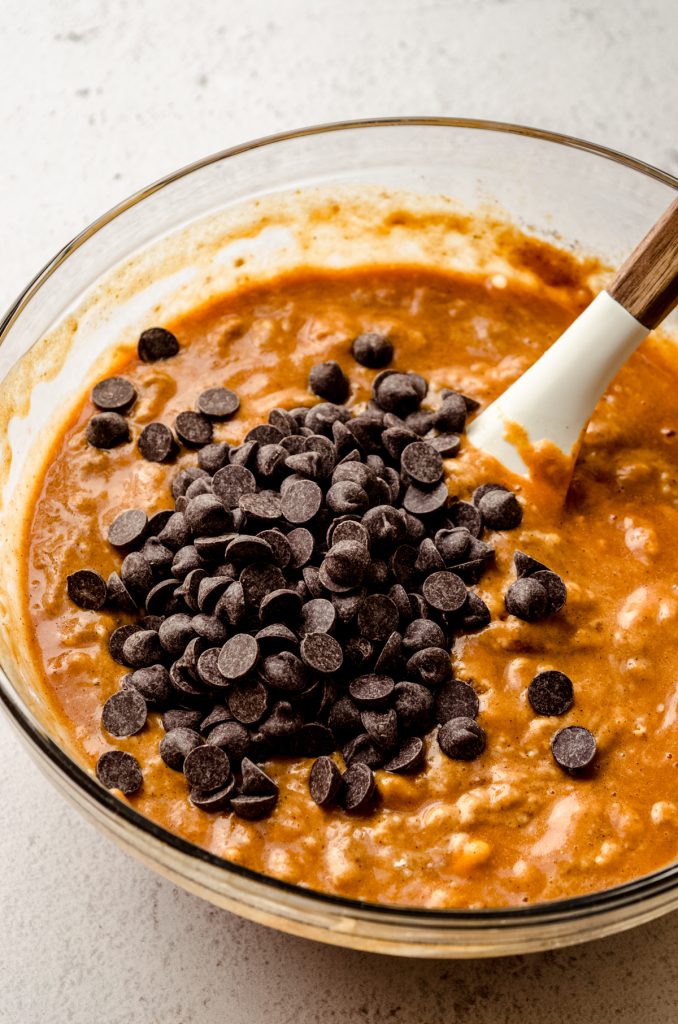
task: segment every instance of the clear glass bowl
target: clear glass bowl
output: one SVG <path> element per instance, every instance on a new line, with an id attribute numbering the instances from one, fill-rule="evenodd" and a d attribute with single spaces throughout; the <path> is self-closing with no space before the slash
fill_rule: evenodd
<path id="1" fill-rule="evenodd" d="M 21 559 L 16 527 L 24 513 L 31 479 L 46 451 L 56 422 L 89 384 L 106 348 L 131 332 L 154 307 L 166 317 L 193 303 L 198 295 L 235 285 L 243 274 L 260 275 L 300 262 L 334 265 L 375 260 L 459 264 L 452 231 L 428 244 L 425 230 L 406 240 L 394 218 L 387 241 L 373 227 L 388 205 L 379 187 L 427 197 L 447 194 L 467 208 L 507 213 L 518 227 L 617 263 L 675 196 L 676 178 L 625 156 L 573 139 L 506 124 L 440 119 L 407 119 L 324 126 L 257 141 L 213 156 L 163 179 L 110 211 L 64 248 L 26 288 L 0 326 L 0 534 L 3 575 L 0 586 L 0 699 L 33 757 L 60 792 L 118 844 L 182 887 L 244 917 L 303 936 L 362 950 L 426 957 L 477 957 L 541 950 L 595 938 L 635 925 L 678 907 L 678 864 L 602 893 L 521 908 L 465 911 L 428 911 L 362 903 L 318 893 L 278 881 L 227 862 L 162 829 L 107 792 L 69 754 L 69 739 L 59 732 L 34 681 L 20 626 Z M 357 185 L 370 200 L 339 238 L 323 237 L 323 226 L 342 223 L 335 197 Z M 301 200 L 309 188 L 319 196 L 310 220 Z M 304 221 L 305 238 L 294 228 Z"/>

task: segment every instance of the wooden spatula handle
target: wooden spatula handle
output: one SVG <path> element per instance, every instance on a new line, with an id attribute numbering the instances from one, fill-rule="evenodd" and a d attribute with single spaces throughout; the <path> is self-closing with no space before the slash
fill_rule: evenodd
<path id="1" fill-rule="evenodd" d="M 678 197 L 634 250 L 620 269 L 606 291 L 642 325 L 651 330 L 661 322 L 678 303 Z"/>

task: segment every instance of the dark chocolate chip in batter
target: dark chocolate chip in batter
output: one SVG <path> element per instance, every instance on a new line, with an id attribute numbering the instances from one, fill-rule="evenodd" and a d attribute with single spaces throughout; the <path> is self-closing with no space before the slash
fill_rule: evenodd
<path id="1" fill-rule="evenodd" d="M 414 736 L 405 741 L 405 742 L 394 756 L 384 765 L 384 769 L 392 773 L 406 774 L 418 771 L 423 767 L 424 761 L 424 746 L 421 738 Z"/>
<path id="2" fill-rule="evenodd" d="M 554 614 L 561 610 L 566 603 L 567 591 L 564 583 L 560 576 L 549 570 L 537 570 L 529 576 L 530 579 L 536 581 L 544 587 L 547 593 L 548 601 L 548 614 Z"/>
<path id="3" fill-rule="evenodd" d="M 242 760 L 241 769 L 241 773 L 242 779 L 240 787 L 241 792 L 246 795 L 268 795 L 278 792 L 278 786 L 262 769 L 249 758 L 245 756 Z"/>
<path id="4" fill-rule="evenodd" d="M 400 726 L 403 732 L 423 732 L 427 730 L 432 718 L 434 698 L 429 689 L 418 683 L 407 681 L 397 683 L 394 690 L 394 707 L 398 716 Z"/>
<path id="5" fill-rule="evenodd" d="M 247 633 L 238 633 L 225 642 L 218 660 L 219 671 L 226 680 L 235 681 L 241 680 L 251 672 L 259 658 L 259 647 L 257 641 Z"/>
<path id="6" fill-rule="evenodd" d="M 145 726 L 147 718 L 147 708 L 146 701 L 136 689 L 125 689 L 113 694 L 105 703 L 102 710 L 102 723 L 107 732 L 118 738 L 124 738 L 138 733 Z"/>
<path id="7" fill-rule="evenodd" d="M 454 458 L 459 452 L 461 445 L 460 437 L 453 433 L 445 433 L 429 439 L 428 444 L 436 450 L 440 454 L 442 458 Z"/>
<path id="8" fill-rule="evenodd" d="M 82 569 L 67 576 L 67 590 L 69 598 L 80 608 L 88 610 L 99 610 L 104 606 L 107 596 L 107 584 L 98 572 L 88 569 Z"/>
<path id="9" fill-rule="evenodd" d="M 353 679 L 349 685 L 349 693 L 358 706 L 366 708 L 378 708 L 384 706 L 388 701 L 394 689 L 394 679 L 388 676 L 369 673 Z"/>
<path id="10" fill-rule="evenodd" d="M 387 336 L 374 332 L 365 332 L 354 339 L 351 348 L 351 354 L 358 363 L 370 369 L 382 369 L 390 364 L 393 358 L 394 350 L 393 344 Z"/>
<path id="11" fill-rule="evenodd" d="M 213 430 L 211 421 L 201 413 L 192 411 L 185 411 L 178 414 L 174 423 L 176 433 L 180 441 L 187 447 L 197 448 L 212 443 Z"/>
<path id="12" fill-rule="evenodd" d="M 323 493 L 318 484 L 310 480 L 301 480 L 289 485 L 282 497 L 282 512 L 288 522 L 298 525 L 310 522 L 317 514 L 323 502 Z"/>
<path id="13" fill-rule="evenodd" d="M 205 744 L 196 747 L 188 753 L 184 760 L 183 769 L 184 774 L 190 786 L 207 791 L 215 790 L 225 785 L 231 773 L 228 755 L 219 747 L 213 745 Z"/>
<path id="14" fill-rule="evenodd" d="M 278 798 L 277 793 L 268 795 L 239 795 L 231 797 L 230 804 L 233 811 L 240 817 L 247 820 L 258 820 L 270 815 L 276 805 Z"/>
<path id="15" fill-rule="evenodd" d="M 558 670 L 548 670 L 539 673 L 532 679 L 527 692 L 529 701 L 536 714 L 542 716 L 559 716 L 571 709 L 574 703 L 574 692 L 572 682 L 568 676 Z"/>
<path id="16" fill-rule="evenodd" d="M 447 571 L 438 571 L 427 577 L 422 586 L 422 593 L 427 603 L 437 611 L 449 613 L 458 611 L 465 603 L 467 596 L 467 590 L 465 585 L 457 574 Z"/>
<path id="17" fill-rule="evenodd" d="M 523 512 L 521 504 L 513 493 L 502 489 L 492 489 L 483 495 L 477 502 L 477 506 L 482 516 L 484 525 L 490 529 L 497 530 L 507 530 L 515 528 L 522 522 Z"/>
<path id="18" fill-rule="evenodd" d="M 411 481 L 423 487 L 429 487 L 435 485 L 441 480 L 443 473 L 443 464 L 441 454 L 425 441 L 416 441 L 406 446 L 401 455 L 401 468 Z"/>
<path id="19" fill-rule="evenodd" d="M 473 537 L 479 538 L 483 531 L 483 523 L 481 514 L 477 508 L 470 503 L 463 501 L 458 501 L 449 506 L 446 513 L 447 517 L 452 525 L 456 527 L 465 527 Z"/>
<path id="20" fill-rule="evenodd" d="M 199 396 L 196 404 L 198 411 L 212 420 L 223 420 L 232 416 L 239 409 L 240 401 L 237 395 L 232 391 L 224 387 L 215 387 L 203 391 Z"/>
<path id="21" fill-rule="evenodd" d="M 585 772 L 591 765 L 596 755 L 597 747 L 595 738 L 589 730 L 580 726 L 570 726 L 556 732 L 551 742 L 551 749 L 555 760 L 559 767 L 570 774 L 574 775 Z"/>
<path id="22" fill-rule="evenodd" d="M 228 810 L 231 805 L 231 798 L 235 791 L 235 779 L 231 776 L 226 784 L 218 789 L 209 791 L 205 791 L 193 786 L 189 792 L 189 802 L 199 809 L 208 812 L 217 812 Z"/>
<path id="23" fill-rule="evenodd" d="M 170 358 L 176 355 L 179 351 L 179 344 L 176 337 L 169 331 L 159 327 L 153 327 L 142 332 L 138 345 L 138 354 L 140 359 L 145 362 L 153 362 Z"/>
<path id="24" fill-rule="evenodd" d="M 186 757 L 194 750 L 203 745 L 203 739 L 196 730 L 185 726 L 177 726 L 168 730 L 159 745 L 159 752 L 162 759 L 169 768 L 176 771 L 182 771 Z"/>
<path id="25" fill-rule="evenodd" d="M 412 484 L 407 488 L 403 500 L 403 507 L 413 515 L 424 516 L 440 511 L 446 504 L 449 496 L 447 486 L 444 480 L 430 490 L 423 490 L 419 486 Z"/>
<path id="26" fill-rule="evenodd" d="M 334 404 L 342 404 L 347 400 L 349 393 L 349 381 L 339 365 L 336 361 L 328 361 L 314 365 L 310 371 L 308 385 L 310 390 L 319 397 Z"/>
<path id="27" fill-rule="evenodd" d="M 107 538 L 110 544 L 119 548 L 127 548 L 140 543 L 146 532 L 148 524 L 148 517 L 142 509 L 130 509 L 119 513 L 108 528 Z"/>
<path id="28" fill-rule="evenodd" d="M 131 795 L 139 790 L 143 783 L 143 776 L 138 761 L 129 753 L 116 750 L 106 752 L 99 757 L 96 766 L 96 774 L 99 781 L 107 790 L 116 788 L 126 795 Z"/>
<path id="29" fill-rule="evenodd" d="M 449 652 L 442 648 L 430 647 L 417 651 L 408 661 L 406 667 L 407 677 L 415 680 L 430 688 L 436 688 L 451 677 L 452 672 Z"/>
<path id="30" fill-rule="evenodd" d="M 219 723 L 209 731 L 206 743 L 223 748 L 233 763 L 239 763 L 246 754 L 250 747 L 250 735 L 246 727 L 235 719 Z"/>
<path id="31" fill-rule="evenodd" d="M 111 411 L 123 414 L 129 410 L 135 402 L 137 395 L 135 388 L 130 381 L 122 377 L 114 376 L 98 382 L 93 389 L 91 397 L 94 405 L 102 411 Z"/>
<path id="32" fill-rule="evenodd" d="M 441 685 L 435 696 L 435 715 L 438 723 L 443 724 L 451 719 L 458 718 L 468 718 L 475 719 L 479 711 L 479 700 L 472 686 L 467 683 L 457 679 L 451 679 Z"/>
<path id="33" fill-rule="evenodd" d="M 308 633 L 303 638 L 300 645 L 300 653 L 302 661 L 311 669 L 322 674 L 331 674 L 339 671 L 343 663 L 343 651 L 339 642 L 327 633 Z"/>
<path id="34" fill-rule="evenodd" d="M 335 762 L 328 756 L 321 756 L 313 764 L 309 778 L 309 788 L 311 797 L 316 804 L 321 807 L 326 807 L 333 804 L 338 795 L 342 785 L 342 776 Z"/>
<path id="35" fill-rule="evenodd" d="M 354 813 L 361 813 L 367 811 L 370 805 L 376 789 L 376 784 L 373 772 L 366 764 L 359 762 L 354 762 L 348 768 L 342 777 L 341 802 L 346 811 Z"/>
<path id="36" fill-rule="evenodd" d="M 89 444 L 96 448 L 108 450 L 128 441 L 130 436 L 127 420 L 117 412 L 105 412 L 94 415 L 90 420 L 85 431 L 85 437 Z"/>
<path id="37" fill-rule="evenodd" d="M 505 596 L 505 604 L 508 612 L 525 621 L 535 622 L 549 614 L 549 602 L 548 593 L 545 587 L 530 576 L 520 578 L 510 586 Z"/>
<path id="38" fill-rule="evenodd" d="M 475 760 L 484 751 L 486 744 L 486 736 L 484 731 L 471 717 L 457 717 L 449 720 L 439 727 L 437 737 L 439 746 L 443 753 L 450 758 L 456 760 L 468 761 Z"/>
<path id="39" fill-rule="evenodd" d="M 172 696 L 172 689 L 167 668 L 159 663 L 145 668 L 138 669 L 131 673 L 129 680 L 130 685 L 141 694 L 147 704 L 153 707 L 162 707 L 168 704 Z"/>

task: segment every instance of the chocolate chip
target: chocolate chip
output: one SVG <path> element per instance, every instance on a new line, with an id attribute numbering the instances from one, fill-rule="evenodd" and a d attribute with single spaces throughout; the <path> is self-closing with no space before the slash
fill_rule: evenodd
<path id="1" fill-rule="evenodd" d="M 244 633 L 239 633 L 227 640 L 223 647 L 218 660 L 219 671 L 226 680 L 233 681 L 241 680 L 251 672 L 257 662 L 259 654 L 258 642 L 251 635 Z"/>
<path id="2" fill-rule="evenodd" d="M 202 719 L 202 712 L 195 709 L 173 709 L 165 712 L 162 716 L 162 724 L 165 731 L 168 732 L 175 728 L 188 728 L 197 731 Z"/>
<path id="3" fill-rule="evenodd" d="M 415 515 L 429 515 L 445 507 L 449 495 L 445 481 L 441 481 L 437 486 L 430 490 L 423 490 L 416 485 L 412 484 L 407 488 L 403 500 L 403 506 L 409 512 Z"/>
<path id="4" fill-rule="evenodd" d="M 433 709 L 433 696 L 427 688 L 418 683 L 404 681 L 396 684 L 394 691 L 394 708 L 398 716 L 400 726 L 403 732 L 422 732 L 427 730 L 431 721 Z"/>
<path id="5" fill-rule="evenodd" d="M 104 450 L 111 449 L 129 440 L 129 427 L 126 419 L 117 412 L 104 412 L 93 416 L 86 427 L 85 434 L 86 439 L 91 446 Z"/>
<path id="6" fill-rule="evenodd" d="M 144 330 L 140 336 L 138 344 L 138 354 L 140 359 L 145 362 L 153 362 L 170 358 L 176 355 L 179 351 L 179 344 L 174 334 L 163 328 L 155 327 Z"/>
<path id="7" fill-rule="evenodd" d="M 396 606 L 402 623 L 407 622 L 411 617 L 411 608 L 407 594 L 404 588 L 400 583 L 396 583 L 388 590 L 388 595 Z"/>
<path id="8" fill-rule="evenodd" d="M 105 703 L 102 710 L 102 723 L 107 732 L 118 738 L 123 738 L 136 734 L 145 726 L 147 718 L 147 708 L 146 701 L 136 689 L 126 689 L 113 694 Z"/>
<path id="9" fill-rule="evenodd" d="M 425 580 L 422 586 L 422 592 L 425 599 L 430 606 L 438 611 L 450 613 L 458 611 L 465 603 L 467 596 L 467 590 L 462 580 L 454 573 L 447 571 L 440 571 L 432 574 Z"/>
<path id="10" fill-rule="evenodd" d="M 178 414 L 174 422 L 175 431 L 180 441 L 187 447 L 196 448 L 212 443 L 213 430 L 211 421 L 201 413 L 190 411 L 185 411 Z"/>
<path id="11" fill-rule="evenodd" d="M 230 685 L 230 681 L 225 679 L 219 669 L 218 664 L 221 651 L 220 647 L 217 646 L 209 648 L 201 653 L 197 659 L 196 668 L 196 673 L 198 678 L 204 685 L 214 689 L 226 688 Z"/>
<path id="12" fill-rule="evenodd" d="M 248 757 L 243 757 L 241 768 L 242 779 L 240 788 L 242 793 L 246 795 L 255 795 L 260 796 L 273 794 L 278 792 L 278 786 L 265 772 Z"/>
<path id="13" fill-rule="evenodd" d="M 216 536 L 222 534 L 232 526 L 232 518 L 230 513 L 216 495 L 209 493 L 203 493 L 190 500 L 184 513 L 189 530 L 195 536 Z"/>
<path id="14" fill-rule="evenodd" d="M 380 710 L 366 710 L 361 713 L 361 721 L 365 730 L 374 744 L 384 752 L 392 752 L 398 746 L 398 722 L 396 712 L 392 709 Z"/>
<path id="15" fill-rule="evenodd" d="M 109 652 L 114 661 L 122 665 L 126 665 L 123 653 L 123 648 L 125 640 L 134 633 L 140 631 L 142 627 L 135 624 L 125 624 L 115 629 L 110 635 L 108 641 L 108 646 Z"/>
<path id="16" fill-rule="evenodd" d="M 251 725 L 259 721 L 265 713 L 268 705 L 268 694 L 265 686 L 259 681 L 237 683 L 228 694 L 228 706 L 235 719 L 245 725 Z"/>
<path id="17" fill-rule="evenodd" d="M 443 473 L 442 457 L 432 446 L 425 442 L 416 441 L 406 446 L 401 455 L 401 467 L 411 481 L 423 487 L 429 487 L 441 480 Z"/>
<path id="18" fill-rule="evenodd" d="M 268 415 L 268 422 L 279 430 L 286 436 L 292 435 L 296 435 L 298 428 L 298 424 L 294 417 L 289 411 L 279 408 L 273 408 Z"/>
<path id="19" fill-rule="evenodd" d="M 135 668 L 147 667 L 162 661 L 164 654 L 159 638 L 158 632 L 151 630 L 139 630 L 128 636 L 123 645 L 123 655 L 126 665 Z"/>
<path id="20" fill-rule="evenodd" d="M 393 631 L 389 636 L 383 646 L 374 666 L 374 670 L 376 674 L 387 675 L 394 677 L 398 676 L 403 664 L 403 659 L 402 638 L 399 632 Z"/>
<path id="21" fill-rule="evenodd" d="M 206 743 L 220 747 L 227 753 L 232 762 L 239 763 L 246 754 L 250 746 L 250 736 L 248 730 L 239 721 L 229 720 L 220 723 L 210 730 Z"/>
<path id="22" fill-rule="evenodd" d="M 418 409 L 426 392 L 426 386 L 423 379 L 412 373 L 405 374 L 392 371 L 387 371 L 377 377 L 373 385 L 373 395 L 376 402 L 382 410 L 394 413 L 402 417 Z"/>
<path id="23" fill-rule="evenodd" d="M 154 584 L 153 574 L 149 564 L 140 552 L 132 552 L 126 556 L 121 565 L 120 574 L 123 582 L 134 597 L 138 597 L 147 593 Z"/>
<path id="24" fill-rule="evenodd" d="M 425 576 L 429 576 L 434 573 L 445 569 L 445 561 L 432 540 L 428 537 L 423 539 L 419 548 L 415 565 L 416 571 Z"/>
<path id="25" fill-rule="evenodd" d="M 343 664 L 343 653 L 340 643 L 327 633 L 308 633 L 301 641 L 300 649 L 301 659 L 309 668 L 323 674 L 337 673 Z"/>
<path id="26" fill-rule="evenodd" d="M 458 527 L 465 527 L 473 537 L 479 538 L 482 534 L 483 526 L 482 516 L 477 508 L 470 503 L 462 501 L 458 501 L 449 506 L 446 515 L 453 526 Z"/>
<path id="27" fill-rule="evenodd" d="M 183 772 L 190 786 L 201 790 L 210 791 L 215 790 L 225 785 L 231 775 L 229 757 L 220 747 L 206 744 L 197 746 L 186 755 L 183 766 Z"/>
<path id="28" fill-rule="evenodd" d="M 403 647 L 409 656 L 421 650 L 433 647 L 444 648 L 446 641 L 444 631 L 439 625 L 431 620 L 418 618 L 409 623 L 403 635 Z"/>
<path id="29" fill-rule="evenodd" d="M 465 427 L 466 416 L 468 411 L 466 402 L 463 396 L 455 392 L 448 392 L 435 415 L 434 426 L 442 432 L 448 432 L 459 433 L 464 431 Z"/>
<path id="30" fill-rule="evenodd" d="M 328 361 L 314 365 L 310 371 L 308 385 L 310 390 L 319 397 L 335 404 L 342 404 L 347 400 L 349 393 L 349 381 L 336 361 Z"/>
<path id="31" fill-rule="evenodd" d="M 539 583 L 546 590 L 548 601 L 548 615 L 556 613 L 562 609 L 566 602 L 567 592 L 565 585 L 560 577 L 554 572 L 547 570 L 539 570 L 532 573 L 529 578 Z"/>
<path id="32" fill-rule="evenodd" d="M 147 461 L 158 463 L 163 463 L 171 460 L 177 452 L 177 445 L 173 433 L 167 426 L 160 422 L 153 422 L 145 426 L 140 433 L 137 444 L 141 455 Z"/>
<path id="33" fill-rule="evenodd" d="M 472 686 L 458 679 L 451 679 L 442 684 L 435 697 L 435 712 L 436 720 L 440 725 L 454 718 L 466 718 L 475 719 L 479 711 L 479 700 Z"/>
<path id="34" fill-rule="evenodd" d="M 447 565 L 453 566 L 466 560 L 466 553 L 470 549 L 473 536 L 465 526 L 449 528 L 436 531 L 434 542 L 443 559 Z"/>
<path id="35" fill-rule="evenodd" d="M 269 546 L 271 552 L 268 560 L 272 561 L 276 565 L 283 570 L 289 565 L 292 555 L 291 549 L 287 539 L 281 531 L 277 529 L 269 529 L 259 532 L 258 538 L 266 542 Z"/>
<path id="36" fill-rule="evenodd" d="M 229 578 L 222 576 L 216 576 L 214 577 L 204 577 L 200 579 L 197 594 L 197 605 L 201 612 L 210 615 L 214 614 L 219 601 L 223 594 L 230 585 Z"/>
<path id="37" fill-rule="evenodd" d="M 327 553 L 322 566 L 332 582 L 349 589 L 357 586 L 361 583 L 370 564 L 370 555 L 365 545 L 358 541 L 345 540 L 334 544 Z"/>
<path id="38" fill-rule="evenodd" d="M 405 422 L 406 427 L 411 430 L 419 436 L 423 436 L 433 429 L 435 422 L 435 414 L 422 410 L 418 410 L 406 416 Z"/>
<path id="39" fill-rule="evenodd" d="M 106 589 L 107 593 L 106 600 L 108 604 L 121 610 L 127 612 L 134 612 L 138 610 L 138 605 L 116 572 L 112 572 L 109 576 L 106 583 Z"/>
<path id="40" fill-rule="evenodd" d="M 288 533 L 286 539 L 291 551 L 290 567 L 294 569 L 301 568 L 308 563 L 313 554 L 315 542 L 313 536 L 310 531 L 302 527 L 299 527 Z"/>
<path id="41" fill-rule="evenodd" d="M 370 640 L 386 640 L 397 628 L 399 621 L 398 611 L 393 601 L 384 594 L 370 594 L 363 600 L 358 612 L 358 626 L 361 634 Z"/>
<path id="42" fill-rule="evenodd" d="M 218 617 L 224 619 L 230 626 L 239 626 L 246 614 L 246 608 L 243 588 L 240 581 L 232 581 L 227 588 L 218 601 L 213 613 Z"/>
<path id="43" fill-rule="evenodd" d="M 159 745 L 160 756 L 166 765 L 173 770 L 182 771 L 186 757 L 194 750 L 203 745 L 203 740 L 199 733 L 190 727 L 177 726 L 168 730 Z"/>
<path id="44" fill-rule="evenodd" d="M 272 812 L 276 805 L 278 798 L 277 792 L 276 794 L 257 796 L 239 795 L 231 798 L 230 805 L 234 812 L 240 817 L 246 820 L 258 820 L 268 816 Z"/>
<path id="45" fill-rule="evenodd" d="M 235 393 L 224 387 L 214 387 L 202 392 L 199 396 L 196 404 L 198 411 L 211 420 L 220 420 L 229 419 L 239 408 L 241 402 Z"/>
<path id="46" fill-rule="evenodd" d="M 368 733 L 363 732 L 347 742 L 342 749 L 342 755 L 346 764 L 360 763 L 374 769 L 382 766 L 386 757 L 384 751 L 374 743 Z"/>
<path id="47" fill-rule="evenodd" d="M 558 731 L 554 736 L 551 742 L 551 749 L 554 758 L 559 767 L 570 774 L 575 775 L 586 771 L 591 765 L 596 755 L 597 747 L 595 738 L 589 730 L 580 726 L 570 726 Z"/>
<path id="48" fill-rule="evenodd" d="M 549 602 L 547 588 L 529 576 L 520 578 L 510 586 L 505 596 L 505 604 L 508 612 L 525 621 L 532 622 L 537 621 L 548 615 Z"/>
<path id="49" fill-rule="evenodd" d="M 284 624 L 279 623 L 273 623 L 263 628 L 256 633 L 255 638 L 261 647 L 265 645 L 265 650 L 269 651 L 276 648 L 296 648 L 299 642 L 295 633 Z"/>
<path id="50" fill-rule="evenodd" d="M 181 655 L 188 644 L 196 635 L 193 626 L 191 617 L 183 613 L 176 613 L 166 618 L 159 627 L 158 634 L 159 640 L 163 648 L 170 654 L 176 657 Z"/>
<path id="51" fill-rule="evenodd" d="M 217 790 L 205 791 L 194 787 L 189 790 L 189 802 L 199 809 L 208 812 L 217 812 L 229 809 L 231 805 L 231 797 L 235 791 L 235 780 L 232 776 L 225 785 Z"/>
<path id="52" fill-rule="evenodd" d="M 546 716 L 558 716 L 566 713 L 574 705 L 574 694 L 573 685 L 568 676 L 558 670 L 548 670 L 539 673 L 533 678 L 528 688 L 527 694 L 530 704 L 537 715 Z"/>
<path id="53" fill-rule="evenodd" d="M 202 559 L 194 545 L 185 545 L 175 554 L 171 568 L 173 576 L 184 581 L 177 592 L 178 596 L 188 596 L 187 604 L 195 610 L 197 606 L 197 596 L 200 579 L 206 578 L 207 574 L 204 568 Z"/>
<path id="54" fill-rule="evenodd" d="M 323 502 L 323 493 L 318 484 L 310 480 L 301 480 L 291 484 L 285 491 L 282 497 L 282 513 L 288 521 L 294 524 L 303 524 L 313 519 L 318 512 Z"/>
<path id="55" fill-rule="evenodd" d="M 192 624 L 196 634 L 204 639 L 212 646 L 218 646 L 224 643 L 228 635 L 226 627 L 221 620 L 214 616 L 201 613 L 193 617 Z"/>
<path id="56" fill-rule="evenodd" d="M 223 442 L 215 442 L 201 448 L 197 457 L 199 467 L 207 471 L 210 475 L 214 475 L 217 471 L 229 463 L 230 444 Z"/>
<path id="57" fill-rule="evenodd" d="M 307 411 L 304 429 L 310 429 L 313 434 L 322 434 L 329 437 L 332 433 L 332 427 L 335 421 L 347 422 L 351 414 L 347 408 L 327 402 L 318 403 Z"/>
<path id="58" fill-rule="evenodd" d="M 361 813 L 366 811 L 369 807 L 376 789 L 375 777 L 372 771 L 365 763 L 353 762 L 342 777 L 341 802 L 346 811 L 354 813 Z"/>
<path id="59" fill-rule="evenodd" d="M 290 651 L 283 650 L 276 654 L 268 656 L 263 663 L 262 669 L 264 678 L 273 689 L 291 693 L 301 693 L 309 686 L 308 670 L 300 659 Z"/>
<path id="60" fill-rule="evenodd" d="M 130 509 L 119 514 L 113 521 L 109 527 L 107 537 L 109 543 L 118 548 L 130 547 L 140 542 L 145 534 L 148 524 L 147 514 L 141 509 Z"/>
<path id="61" fill-rule="evenodd" d="M 469 590 L 466 603 L 461 611 L 459 619 L 459 626 L 465 631 L 470 631 L 486 627 L 491 622 L 491 617 L 489 608 L 479 596 L 473 592 Z"/>
<path id="62" fill-rule="evenodd" d="M 124 795 L 131 795 L 140 789 L 143 783 L 143 776 L 138 761 L 131 754 L 116 750 L 106 752 L 99 757 L 96 766 L 96 776 L 100 783 L 107 789 L 118 788 Z"/>
<path id="63" fill-rule="evenodd" d="M 547 566 L 521 551 L 516 550 L 514 554 L 514 564 L 517 576 L 522 577 L 531 575 L 536 572 L 544 570 L 548 572 Z"/>
<path id="64" fill-rule="evenodd" d="M 428 444 L 436 450 L 440 454 L 442 458 L 455 458 L 459 451 L 461 446 L 460 438 L 455 434 L 451 433 L 446 433 L 429 439 Z"/>
<path id="65" fill-rule="evenodd" d="M 69 598 L 79 607 L 86 610 L 99 610 L 104 606 L 107 596 L 107 585 L 101 575 L 96 571 L 88 569 L 83 569 L 67 575 L 67 590 Z"/>
<path id="66" fill-rule="evenodd" d="M 294 590 L 283 588 L 268 592 L 261 601 L 259 609 L 259 618 L 263 625 L 274 623 L 280 621 L 295 621 L 298 617 L 302 603 L 302 597 Z"/>
<path id="67" fill-rule="evenodd" d="M 381 369 L 387 366 L 392 360 L 394 352 L 393 344 L 387 336 L 374 332 L 367 332 L 355 337 L 351 347 L 351 354 L 358 363 L 370 369 Z"/>
<path id="68" fill-rule="evenodd" d="M 173 551 L 177 551 L 185 545 L 189 537 L 188 527 L 183 513 L 177 513 L 175 512 L 163 527 L 158 534 L 158 539 L 167 547 Z"/>
<path id="69" fill-rule="evenodd" d="M 91 397 L 94 405 L 102 411 L 112 411 L 122 413 L 127 412 L 135 402 L 137 394 L 133 385 L 125 378 L 114 376 L 99 382 L 93 389 Z"/>
<path id="70" fill-rule="evenodd" d="M 227 722 L 233 722 L 233 717 L 230 711 L 222 704 L 215 704 L 211 711 L 200 723 L 199 727 L 201 734 L 209 733 L 215 726 Z"/>
<path id="71" fill-rule="evenodd" d="M 239 500 L 239 507 L 245 511 L 248 515 L 264 520 L 276 520 L 281 518 L 282 514 L 282 507 L 280 495 L 276 492 L 272 490 L 264 490 L 254 494 L 245 494 Z"/>
<path id="72" fill-rule="evenodd" d="M 337 615 L 334 605 L 325 598 L 311 599 L 302 606 L 299 631 L 302 636 L 313 633 L 330 633 L 335 626 Z"/>
<path id="73" fill-rule="evenodd" d="M 359 484 L 346 480 L 341 480 L 331 486 L 328 491 L 326 497 L 327 506 L 337 515 L 358 514 L 365 512 L 369 505 L 369 498 L 366 492 Z"/>
<path id="74" fill-rule="evenodd" d="M 384 769 L 392 773 L 413 773 L 419 770 L 423 767 L 424 759 L 424 746 L 421 737 L 412 737 L 406 740 L 397 753 L 384 765 Z"/>
<path id="75" fill-rule="evenodd" d="M 346 666 L 353 672 L 358 674 L 367 667 L 373 656 L 373 645 L 366 639 L 362 637 L 351 637 L 345 642 L 344 649 L 344 658 Z"/>
<path id="76" fill-rule="evenodd" d="M 309 595 L 315 598 L 319 598 L 323 596 L 323 586 L 320 580 L 320 575 L 319 570 L 313 567 L 307 566 L 302 571 L 302 575 L 304 583 L 308 591 Z"/>
<path id="77" fill-rule="evenodd" d="M 450 758 L 456 760 L 468 761 L 475 760 L 484 751 L 486 744 L 486 736 L 484 731 L 471 717 L 457 717 L 449 720 L 439 727 L 437 737 L 438 743 L 443 753 Z"/>
<path id="78" fill-rule="evenodd" d="M 170 683 L 169 674 L 165 666 L 160 664 L 156 664 L 145 668 L 138 669 L 130 674 L 129 681 L 130 685 L 141 695 L 148 704 L 154 707 L 160 707 L 167 704 L 170 700 L 172 695 L 172 689 Z"/>
<path id="79" fill-rule="evenodd" d="M 394 690 L 394 680 L 390 676 L 372 674 L 363 675 L 353 679 L 349 685 L 349 694 L 360 707 L 371 708 L 380 708 L 387 702 Z"/>
<path id="80" fill-rule="evenodd" d="M 309 788 L 311 797 L 316 804 L 321 807 L 326 807 L 335 802 L 342 785 L 342 776 L 335 762 L 329 756 L 321 756 L 313 764 L 309 778 Z"/>
<path id="81" fill-rule="evenodd" d="M 386 504 L 373 507 L 362 517 L 362 523 L 368 534 L 370 547 L 375 555 L 383 555 L 397 548 L 406 538 L 406 525 L 402 515 L 398 510 Z"/>
<path id="82" fill-rule="evenodd" d="M 406 667 L 407 676 L 433 689 L 451 677 L 452 672 L 449 652 L 442 648 L 430 647 L 418 651 L 409 658 Z"/>
<path id="83" fill-rule="evenodd" d="M 285 589 L 285 577 L 279 568 L 271 563 L 255 562 L 245 567 L 240 575 L 240 579 L 246 603 L 253 607 L 258 608 L 266 595 L 273 591 Z"/>
<path id="84" fill-rule="evenodd" d="M 522 506 L 514 494 L 505 490 L 493 489 L 482 495 L 477 504 L 478 509 L 481 513 L 485 526 L 494 530 L 507 530 L 515 528 L 522 522 L 523 514 Z"/>

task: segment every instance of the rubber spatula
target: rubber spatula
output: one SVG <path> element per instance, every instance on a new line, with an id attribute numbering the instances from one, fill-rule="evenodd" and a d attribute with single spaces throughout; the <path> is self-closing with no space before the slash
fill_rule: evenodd
<path id="1" fill-rule="evenodd" d="M 512 385 L 470 424 L 466 435 L 474 446 L 490 454 L 514 474 L 529 476 L 529 470 L 516 444 L 550 442 L 574 463 L 583 433 L 596 405 L 614 376 L 650 331 L 660 324 L 678 303 L 678 202 L 677 198 L 627 259 L 606 290 L 602 291 L 548 350 Z"/>

